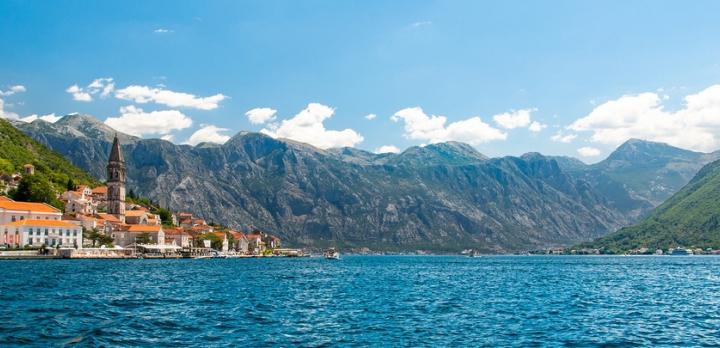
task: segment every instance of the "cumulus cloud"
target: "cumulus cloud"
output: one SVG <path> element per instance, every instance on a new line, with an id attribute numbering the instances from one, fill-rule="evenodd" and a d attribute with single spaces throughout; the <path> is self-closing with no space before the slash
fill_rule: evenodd
<path id="1" fill-rule="evenodd" d="M 255 108 L 246 112 L 245 114 L 248 118 L 249 121 L 253 124 L 263 124 L 270 121 L 274 120 L 277 110 L 270 108 Z"/>
<path id="2" fill-rule="evenodd" d="M 377 116 L 376 114 L 372 113 L 367 115 L 366 114 L 365 119 L 370 120 L 372 120 L 376 118 Z"/>
<path id="3" fill-rule="evenodd" d="M 79 101 L 88 102 L 92 101 L 92 96 L 88 93 L 83 91 L 83 89 L 76 84 L 74 84 L 66 89 L 66 92 L 71 94 L 73 96 L 73 100 Z"/>
<path id="4" fill-rule="evenodd" d="M 223 144 L 229 140 L 230 136 L 220 133 L 225 132 L 230 130 L 225 128 L 220 128 L 213 125 L 201 125 L 201 128 L 194 132 L 190 137 L 184 144 L 194 145 L 205 142 Z"/>
<path id="5" fill-rule="evenodd" d="M 5 91 L 0 90 L 0 97 L 9 96 L 10 96 L 17 93 L 25 92 L 26 88 L 22 85 L 16 85 L 9 87 L 9 89 Z"/>
<path id="6" fill-rule="evenodd" d="M 327 130 L 324 125 L 324 121 L 332 117 L 334 113 L 334 109 L 328 106 L 317 103 L 310 103 L 306 108 L 293 117 L 282 121 L 278 124 L 273 124 L 261 130 L 261 132 L 275 138 L 285 138 L 307 143 L 323 149 L 337 147 L 352 147 L 364 140 L 363 137 L 352 129 L 336 130 Z"/>
<path id="7" fill-rule="evenodd" d="M 537 121 L 533 121 L 529 126 L 528 129 L 532 132 L 539 132 L 546 128 L 548 126 L 545 124 L 543 124 Z"/>
<path id="8" fill-rule="evenodd" d="M 166 135 L 175 130 L 179 130 L 187 128 L 192 125 L 192 120 L 181 112 L 176 110 L 166 110 L 147 112 L 140 108 L 131 105 L 120 108 L 120 115 L 116 117 L 107 118 L 104 123 L 119 131 L 136 136 L 155 135 Z"/>
<path id="9" fill-rule="evenodd" d="M 160 139 L 172 142 L 174 138 L 174 135 L 170 134 L 166 134 L 168 135 L 161 136 Z"/>
<path id="10" fill-rule="evenodd" d="M 0 99 L 0 118 L 13 119 L 18 119 L 19 116 L 16 113 L 5 110 L 4 109 L 4 100 L 2 99 Z"/>
<path id="11" fill-rule="evenodd" d="M 228 97 L 222 94 L 217 94 L 207 97 L 198 97 L 192 94 L 180 92 L 175 92 L 167 89 L 136 85 L 130 85 L 130 86 L 117 90 L 115 96 L 120 99 L 132 101 L 142 104 L 152 102 L 172 107 L 182 107 L 193 108 L 203 110 L 212 110 L 218 108 L 218 103 Z"/>
<path id="12" fill-rule="evenodd" d="M 50 113 L 52 114 L 48 114 L 39 116 L 35 114 L 22 118 L 19 120 L 29 123 L 34 121 L 38 119 L 51 123 L 55 123 L 56 122 L 63 117 L 59 116 L 56 116 L 55 113 Z"/>
<path id="13" fill-rule="evenodd" d="M 568 143 L 572 142 L 578 136 L 575 134 L 570 134 L 564 135 L 562 131 L 559 131 L 551 137 L 552 142 Z"/>
<path id="14" fill-rule="evenodd" d="M 375 149 L 374 152 L 378 154 L 387 153 L 399 153 L 400 151 L 401 150 L 397 147 L 393 145 L 384 145 Z"/>
<path id="15" fill-rule="evenodd" d="M 468 143 L 472 145 L 477 145 L 491 141 L 498 140 L 506 140 L 507 134 L 485 123 L 478 117 L 472 117 L 468 119 L 455 122 L 446 125 L 447 121 L 447 117 L 433 115 L 429 116 L 419 107 L 403 109 L 395 113 L 391 118 L 394 122 L 404 121 L 404 136 L 409 139 L 427 141 L 431 143 L 435 143 L 449 141 L 459 141 Z"/>
<path id="16" fill-rule="evenodd" d="M 501 127 L 507 129 L 511 129 L 528 127 L 531 123 L 531 113 L 537 110 L 535 109 L 522 109 L 520 110 L 503 113 L 493 116 L 493 120 Z"/>
<path id="17" fill-rule="evenodd" d="M 4 97 L 11 96 L 17 93 L 25 92 L 26 88 L 21 85 L 16 85 L 9 87 L 6 91 L 0 90 L 0 97 Z M 19 119 L 19 114 L 6 110 L 5 109 L 5 104 L 4 100 L 0 98 L 0 118 L 13 119 Z"/>
<path id="18" fill-rule="evenodd" d="M 66 92 L 72 95 L 74 100 L 79 101 L 88 102 L 92 101 L 94 95 L 100 95 L 101 98 L 105 98 L 111 94 L 115 87 L 113 79 L 108 77 L 109 78 L 97 78 L 85 87 L 81 87 L 77 84 L 72 85 L 66 89 Z"/>
<path id="19" fill-rule="evenodd" d="M 582 147 L 578 149 L 577 150 L 578 154 L 583 157 L 594 157 L 599 156 L 601 152 L 599 149 L 591 147 Z"/>
<path id="20" fill-rule="evenodd" d="M 575 131 L 592 133 L 590 140 L 597 143 L 612 145 L 618 145 L 631 138 L 637 138 L 668 143 L 675 146 L 700 151 L 711 151 L 720 148 L 720 85 L 713 85 L 695 94 L 687 95 L 684 99 L 684 105 L 679 109 L 674 111 L 666 110 L 663 104 L 664 96 L 651 92 L 622 96 L 617 99 L 608 101 L 597 106 L 587 115 L 573 122 L 568 128 Z"/>

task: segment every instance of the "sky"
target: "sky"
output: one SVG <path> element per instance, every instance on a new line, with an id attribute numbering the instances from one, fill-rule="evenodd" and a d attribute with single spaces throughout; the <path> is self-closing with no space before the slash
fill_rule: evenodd
<path id="1" fill-rule="evenodd" d="M 54 122 L 62 115 L 77 112 L 92 115 L 123 132 L 147 138 L 162 138 L 177 143 L 223 142 L 242 130 L 306 142 L 321 148 L 348 146 L 376 152 L 397 152 L 412 146 L 448 141 L 466 141 L 488 156 L 520 155 L 529 151 L 577 157 L 589 163 L 599 161 L 625 140 L 635 138 L 664 142 L 683 148 L 706 152 L 720 149 L 720 7 L 719 1 L 360 1 L 55 1 L 51 2 L 2 0 L 0 7 L 0 117 Z"/>

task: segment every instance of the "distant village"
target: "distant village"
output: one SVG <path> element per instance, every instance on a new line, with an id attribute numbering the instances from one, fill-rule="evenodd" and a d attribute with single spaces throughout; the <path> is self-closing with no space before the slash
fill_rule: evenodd
<path id="1" fill-rule="evenodd" d="M 281 242 L 278 237 L 259 231 L 243 232 L 208 223 L 203 219 L 187 212 L 173 213 L 163 210 L 162 214 L 154 207 L 126 198 L 125 175 L 125 163 L 117 136 L 113 143 L 107 167 L 107 181 L 105 186 L 92 187 L 79 185 L 63 193 L 58 197 L 64 206 L 64 211 L 45 203 L 19 202 L 0 195 L 0 245 L 6 250 L 17 250 L 11 255 L 33 257 L 110 258 L 129 258 L 146 257 L 150 258 L 189 257 L 194 258 L 223 257 L 304 256 L 301 250 L 281 248 Z M 27 163 L 22 172 L 1 177 L 5 191 L 16 188 L 23 175 L 34 175 L 34 167 Z"/>

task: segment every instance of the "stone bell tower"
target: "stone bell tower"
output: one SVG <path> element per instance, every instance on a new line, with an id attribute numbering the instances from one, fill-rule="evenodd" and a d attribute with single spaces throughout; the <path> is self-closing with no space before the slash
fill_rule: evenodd
<path id="1" fill-rule="evenodd" d="M 117 133 L 114 138 L 107 167 L 107 213 L 114 216 L 124 223 L 125 223 L 125 196 L 126 192 L 125 185 L 126 178 L 125 169 L 125 162 L 121 150 L 118 138 L 117 139 Z"/>

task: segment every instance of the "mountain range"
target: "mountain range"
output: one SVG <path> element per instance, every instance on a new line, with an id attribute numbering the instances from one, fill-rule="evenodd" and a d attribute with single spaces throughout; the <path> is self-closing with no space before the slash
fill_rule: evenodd
<path id="1" fill-rule="evenodd" d="M 193 212 L 209 220 L 242 229 L 260 229 L 277 234 L 294 246 L 315 246 L 366 247 L 376 250 L 453 250 L 475 248 L 490 252 L 503 252 L 570 244 L 599 237 L 636 221 L 686 184 L 703 165 L 717 158 L 717 154 L 705 154 L 680 149 L 664 144 L 635 140 L 629 140 L 603 161 L 590 166 L 570 157 L 555 157 L 532 153 L 517 157 L 488 158 L 467 144 L 450 142 L 410 148 L 399 154 L 376 154 L 352 148 L 322 150 L 306 144 L 249 132 L 240 132 L 224 144 L 177 145 L 160 139 L 143 139 L 119 133 L 91 116 L 74 114 L 66 116 L 54 124 L 39 120 L 30 123 L 14 122 L 17 128 L 63 155 L 95 177 L 103 179 L 112 137 L 117 133 L 122 143 L 127 163 L 128 187 L 172 210 Z"/>
<path id="2" fill-rule="evenodd" d="M 638 224 L 625 228 L 582 246 L 602 249 L 613 254 L 643 247 L 648 248 L 651 252 L 657 249 L 667 250 L 676 247 L 694 247 L 720 249 L 720 161 L 716 161 L 707 165 L 682 189 L 662 204 Z"/>

